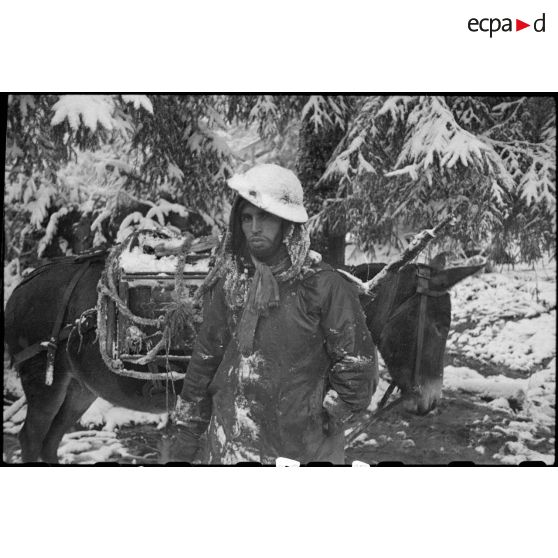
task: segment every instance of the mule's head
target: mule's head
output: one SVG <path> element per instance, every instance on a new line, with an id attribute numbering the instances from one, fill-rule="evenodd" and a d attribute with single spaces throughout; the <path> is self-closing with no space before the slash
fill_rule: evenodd
<path id="1" fill-rule="evenodd" d="M 448 290 L 460 281 L 481 269 L 482 265 L 443 269 L 443 262 L 435 258 L 429 265 L 419 264 L 406 265 L 384 282 L 372 302 L 363 300 L 368 327 L 393 380 L 406 397 L 407 408 L 420 414 L 427 413 L 435 407 L 441 394 L 443 374 L 445 347 L 451 320 L 451 305 Z M 353 273 L 363 280 L 368 280 L 380 271 L 382 264 L 371 264 L 357 267 Z"/>

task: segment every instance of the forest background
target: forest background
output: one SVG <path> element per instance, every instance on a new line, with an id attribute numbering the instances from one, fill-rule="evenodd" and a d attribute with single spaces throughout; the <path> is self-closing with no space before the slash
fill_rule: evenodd
<path id="1" fill-rule="evenodd" d="M 301 178 L 311 219 L 309 223 L 314 247 L 333 265 L 385 260 L 402 249 L 417 230 L 434 225 L 450 212 L 458 218 L 452 230 L 430 248 L 454 259 L 480 254 L 496 265 L 532 264 L 544 257 L 555 259 L 556 206 L 555 181 L 556 105 L 550 96 L 458 96 L 196 95 L 9 95 L 7 101 L 3 252 L 5 285 L 16 284 L 24 270 L 38 266 L 43 259 L 111 245 L 121 240 L 135 228 L 166 226 L 177 231 L 187 229 L 197 234 L 223 233 L 232 199 L 225 184 L 228 177 L 258 162 L 274 162 L 293 169 Z"/>

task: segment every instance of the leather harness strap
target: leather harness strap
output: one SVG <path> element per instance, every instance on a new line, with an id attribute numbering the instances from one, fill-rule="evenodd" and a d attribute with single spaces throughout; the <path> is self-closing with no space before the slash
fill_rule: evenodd
<path id="1" fill-rule="evenodd" d="M 397 386 L 396 382 L 392 380 L 389 385 L 378 405 L 378 408 L 381 409 L 385 406 L 389 398 Z"/>
<path id="2" fill-rule="evenodd" d="M 70 298 L 77 284 L 89 267 L 90 261 L 86 260 L 81 268 L 75 273 L 65 289 L 59 309 L 48 341 L 38 342 L 31 345 L 19 352 L 14 357 L 14 364 L 18 365 L 45 350 L 47 351 L 47 362 L 45 383 L 51 386 L 53 382 L 54 362 L 58 343 L 68 338 L 72 325 L 70 324 L 62 328 L 63 321 Z"/>
<path id="3" fill-rule="evenodd" d="M 417 327 L 417 345 L 412 380 L 412 385 L 415 386 L 419 385 L 421 378 L 421 363 L 424 343 L 427 301 L 428 297 L 433 297 L 437 298 L 447 294 L 447 290 L 435 291 L 430 289 L 431 269 L 425 266 L 418 265 L 416 273 L 417 275 L 417 287 L 414 295 L 398 307 L 396 311 L 392 314 L 392 309 L 394 302 L 394 294 L 398 287 L 399 274 L 396 274 L 396 281 L 394 288 L 390 294 L 390 299 L 388 305 L 388 322 L 402 312 L 406 311 L 408 306 L 411 306 L 414 296 L 420 296 L 419 311 L 419 317 Z M 385 406 L 389 398 L 397 386 L 396 382 L 392 380 L 378 406 L 380 410 Z"/>
<path id="4" fill-rule="evenodd" d="M 388 321 L 403 310 L 404 312 L 415 296 L 420 296 L 419 315 L 419 319 L 417 327 L 417 348 L 413 373 L 413 386 L 417 386 L 421 376 L 421 364 L 425 330 L 426 318 L 426 309 L 427 299 L 429 296 L 438 297 L 448 294 L 447 290 L 437 291 L 429 290 L 430 272 L 429 267 L 417 265 L 417 287 L 415 292 L 412 297 L 399 306 L 392 316 L 390 314 L 394 303 L 394 299 L 390 297 L 389 306 Z M 397 386 L 395 381 L 391 381 L 379 404 L 375 412 L 371 414 L 368 418 L 356 426 L 346 438 L 348 444 L 354 442 L 359 435 L 363 432 L 384 413 L 405 401 L 408 396 L 404 393 L 390 403 L 386 405 L 387 402 Z M 396 274 L 396 279 L 399 280 L 399 274 Z M 397 283 L 394 290 L 397 291 Z"/>
<path id="5" fill-rule="evenodd" d="M 39 341 L 23 349 L 16 354 L 13 359 L 13 363 L 16 367 L 25 361 L 30 359 L 43 351 L 47 350 L 47 345 L 46 347 L 45 342 Z M 60 332 L 58 338 L 59 342 L 66 340 L 69 337 L 73 324 L 67 324 Z"/>
<path id="6" fill-rule="evenodd" d="M 394 284 L 388 295 L 387 310 L 386 315 L 389 321 L 392 311 L 399 284 L 400 274 L 395 272 Z M 379 410 L 380 409 L 384 408 L 389 398 L 397 386 L 396 382 L 392 380 L 378 405 Z M 376 377 L 379 377 L 378 351 L 376 345 L 373 345 L 373 349 L 375 360 L 375 364 L 374 368 Z"/>
<path id="7" fill-rule="evenodd" d="M 389 321 L 393 308 L 395 302 L 395 298 L 399 287 L 399 283 L 401 275 L 398 271 L 395 275 L 394 282 L 393 286 L 388 295 L 388 302 L 386 306 L 388 310 L 386 315 Z"/>
<path id="8" fill-rule="evenodd" d="M 418 266 L 417 271 L 417 293 L 419 293 L 420 298 L 419 313 L 417 331 L 417 346 L 413 376 L 413 386 L 419 385 L 421 378 L 421 364 L 424 341 L 425 326 L 426 318 L 426 306 L 428 297 L 432 291 L 429 290 L 430 268 Z"/>
<path id="9" fill-rule="evenodd" d="M 65 289 L 61 304 L 53 327 L 49 341 L 46 343 L 47 347 L 47 363 L 45 384 L 52 385 L 53 381 L 54 363 L 57 348 L 59 340 L 59 335 L 70 298 L 78 282 L 88 269 L 90 264 L 88 259 L 81 268 L 75 273 L 70 282 Z"/>

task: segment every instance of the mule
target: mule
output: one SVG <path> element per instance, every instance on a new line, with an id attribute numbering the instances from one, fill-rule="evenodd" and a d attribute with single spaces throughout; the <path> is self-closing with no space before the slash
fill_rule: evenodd
<path id="1" fill-rule="evenodd" d="M 50 386 L 45 383 L 46 356 L 44 351 L 20 363 L 18 368 L 28 407 L 27 416 L 19 437 L 24 462 L 42 461 L 57 464 L 57 450 L 63 436 L 79 419 L 98 396 L 114 404 L 135 410 L 159 413 L 174 407 L 176 394 L 181 393 L 182 381 L 169 382 L 164 389 L 151 389 L 153 382 L 117 375 L 106 367 L 100 353 L 95 330 L 93 326 L 81 336 L 73 335 L 60 343 L 55 355 L 53 381 Z M 430 288 L 442 295 L 430 298 L 426 306 L 425 333 L 420 358 L 421 376 L 414 376 L 417 328 L 420 303 L 416 294 L 418 281 L 416 264 L 404 268 L 393 278 L 382 285 L 375 300 L 362 299 L 367 325 L 393 379 L 402 390 L 416 399 L 416 407 L 419 412 L 426 412 L 434 406 L 440 395 L 443 367 L 443 355 L 451 317 L 450 297 L 446 290 L 483 266 L 475 266 L 442 270 L 430 268 Z M 63 323 L 73 323 L 83 312 L 97 305 L 97 285 L 105 264 L 104 256 L 85 263 L 68 257 L 39 268 L 18 285 L 7 302 L 5 313 L 5 340 L 11 357 L 37 342 L 49 339 L 55 318 L 68 285 L 81 266 L 88 265 L 88 270 L 80 277 L 68 303 Z M 384 264 L 368 264 L 351 270 L 361 279 L 366 280 L 377 274 Z"/>
<path id="2" fill-rule="evenodd" d="M 449 290 L 459 282 L 482 269 L 484 264 L 449 268 L 443 268 L 444 257 L 431 260 L 430 265 L 420 264 L 408 264 L 395 273 L 390 274 L 373 298 L 363 295 L 361 299 L 371 336 L 385 363 L 393 384 L 402 392 L 407 409 L 425 415 L 435 407 L 441 395 L 443 375 L 445 348 L 451 322 L 451 302 Z M 360 265 L 349 270 L 354 276 L 365 282 L 376 276 L 386 264 L 380 263 Z"/>

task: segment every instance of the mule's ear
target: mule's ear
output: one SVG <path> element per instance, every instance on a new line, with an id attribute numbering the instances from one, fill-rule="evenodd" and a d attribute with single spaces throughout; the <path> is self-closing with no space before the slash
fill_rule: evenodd
<path id="1" fill-rule="evenodd" d="M 429 266 L 434 269 L 438 271 L 440 271 L 444 269 L 446 265 L 447 259 L 447 252 L 439 252 L 428 264 Z"/>
<path id="2" fill-rule="evenodd" d="M 450 268 L 445 270 L 445 275 L 447 279 L 447 285 L 443 285 L 448 289 L 452 287 L 464 279 L 474 274 L 483 268 L 485 264 L 481 264 L 479 265 L 466 266 L 460 267 Z"/>

